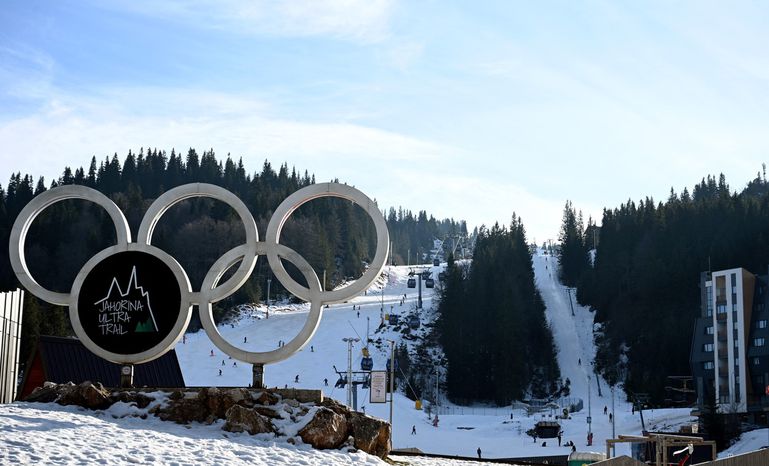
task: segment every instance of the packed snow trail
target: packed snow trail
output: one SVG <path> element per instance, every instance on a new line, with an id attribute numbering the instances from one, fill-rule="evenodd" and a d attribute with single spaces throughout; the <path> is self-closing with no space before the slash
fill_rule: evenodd
<path id="1" fill-rule="evenodd" d="M 407 287 L 409 266 L 386 267 L 386 278 L 376 283 L 363 295 L 325 309 L 317 332 L 304 349 L 289 359 L 265 367 L 265 383 L 269 386 L 322 389 L 325 395 L 346 403 L 346 390 L 333 387 L 338 377 L 332 366 L 344 372 L 347 366 L 347 345 L 341 338 L 358 336 L 365 341 L 367 321 L 372 341 L 379 340 L 380 346 L 370 345 L 375 370 L 384 370 L 389 353 L 389 340 L 412 342 L 388 325 L 375 332 L 380 322 L 380 309 L 406 316 L 415 311 L 418 289 Z M 487 406 L 464 408 L 465 415 L 442 415 L 437 428 L 432 425 L 425 411 L 415 410 L 415 403 L 404 396 L 403 385 L 394 398 L 393 431 L 393 448 L 416 447 L 426 452 L 473 457 L 478 446 L 487 458 L 568 454 L 569 448 L 557 446 L 557 439 L 549 439 L 545 448 L 525 434 L 542 416 L 527 417 L 523 411 L 515 411 L 511 421 L 509 407 L 495 410 L 498 415 L 479 415 Z M 571 380 L 571 396 L 584 399 L 585 408 L 568 420 L 560 421 L 564 432 L 563 441 L 572 440 L 580 451 L 603 451 L 605 439 L 611 437 L 611 427 L 602 407 L 611 408 L 611 396 L 607 385 L 600 379 L 604 396 L 598 397 L 594 378 L 591 386 L 593 447 L 586 447 L 588 398 L 587 381 L 594 353 L 592 335 L 592 313 L 574 303 L 575 314 L 572 318 L 566 291 L 557 283 L 554 258 L 534 255 L 533 262 L 537 283 L 547 307 L 546 315 L 554 334 L 562 376 Z M 222 356 L 203 331 L 186 334 L 186 343 L 179 343 L 176 347 L 186 384 L 190 386 L 247 386 L 251 380 L 251 366 Z M 254 316 L 246 316 L 231 325 L 219 325 L 219 331 L 233 344 L 245 349 L 263 351 L 277 348 L 279 340 L 287 341 L 298 333 L 308 314 L 307 304 L 272 306 L 269 318 L 265 318 L 263 306 Z M 687 410 L 662 410 L 644 413 L 648 429 L 692 422 Z M 631 415 L 630 405 L 624 402 L 618 392 L 616 399 L 617 434 L 640 434 L 639 414 Z M 358 388 L 358 408 L 369 414 L 385 420 L 389 419 L 389 404 L 368 403 L 369 391 Z M 425 288 L 423 283 L 422 327 L 414 333 L 423 334 L 436 316 L 433 289 Z M 360 370 L 362 342 L 353 346 L 353 370 Z M 445 265 L 431 268 L 436 279 Z M 451 407 L 443 395 L 441 405 Z M 411 435 L 412 426 L 416 427 L 417 435 Z"/>
<path id="2" fill-rule="evenodd" d="M 596 376 L 593 372 L 593 363 L 595 355 L 595 348 L 592 331 L 594 314 L 576 303 L 576 290 L 572 289 L 571 298 L 567 292 L 567 288 L 560 284 L 557 278 L 558 263 L 556 257 L 543 254 L 541 249 L 532 257 L 537 286 L 547 307 L 546 314 L 558 352 L 558 360 L 562 379 L 570 379 L 572 396 L 583 398 L 587 410 L 588 390 L 588 378 L 590 378 L 590 389 L 592 397 L 603 407 L 605 402 L 612 398 L 606 397 L 609 387 L 600 375 L 596 383 Z M 598 383 L 600 384 L 603 398 L 598 398 Z M 575 310 L 572 316 L 572 305 Z"/>
<path id="3" fill-rule="evenodd" d="M 381 460 L 362 453 L 318 452 L 303 444 L 289 445 L 286 439 L 222 432 L 219 423 L 209 426 L 194 423 L 184 427 L 152 418 L 113 419 L 119 407 L 93 413 L 74 407 L 32 403 L 16 403 L 0 407 L 0 464 L 48 463 L 79 464 L 87 461 L 121 465 L 131 461 L 189 464 L 384 464 Z M 346 403 L 346 391 L 333 387 L 337 376 L 331 365 L 346 370 L 348 348 L 341 338 L 360 335 L 365 340 L 367 317 L 372 339 L 382 339 L 381 349 L 371 346 L 375 369 L 383 369 L 390 350 L 384 339 L 412 342 L 388 326 L 375 333 L 380 321 L 380 308 L 406 315 L 414 311 L 418 291 L 407 287 L 409 267 L 388 267 L 387 280 L 374 285 L 365 295 L 325 309 L 319 328 L 309 345 L 290 359 L 264 368 L 267 385 L 322 389 L 326 395 Z M 416 447 L 426 452 L 473 457 L 480 446 L 484 458 L 494 458 L 568 454 L 570 447 L 559 447 L 553 438 L 543 447 L 525 434 L 542 416 L 527 417 L 525 412 L 506 408 L 488 410 L 485 406 L 457 407 L 470 415 L 441 415 L 438 427 L 434 427 L 424 411 L 415 410 L 415 403 L 399 392 L 394 396 L 393 441 L 394 448 Z M 533 257 L 538 286 L 548 307 L 547 313 L 558 347 L 562 375 L 572 380 L 572 395 L 587 400 L 586 382 L 592 350 L 592 313 L 575 305 L 576 316 L 571 317 L 567 296 L 554 277 L 553 258 Z M 248 386 L 252 367 L 223 356 L 202 331 L 188 334 L 175 348 L 188 386 Z M 272 306 L 269 319 L 261 310 L 230 325 L 219 325 L 220 332 L 236 346 L 259 351 L 276 348 L 279 340 L 288 340 L 298 332 L 307 315 L 307 305 Z M 608 389 L 600 399 L 592 389 L 594 447 L 585 446 L 587 407 L 561 423 L 564 441 L 573 440 L 579 451 L 603 451 L 612 430 L 602 406 L 611 406 Z M 645 411 L 648 430 L 661 430 L 692 422 L 687 409 Z M 641 431 L 637 413 L 631 416 L 629 405 L 618 400 L 616 406 L 617 434 L 637 434 Z M 389 419 L 389 404 L 369 404 L 367 389 L 358 391 L 358 408 L 381 419 Z M 423 288 L 422 332 L 436 318 L 432 289 Z M 420 465 L 469 463 L 401 457 L 397 461 Z M 360 369 L 361 342 L 354 346 L 354 369 Z M 484 411 L 495 411 L 495 415 L 480 415 Z M 454 407 L 443 398 L 442 406 Z M 573 362 L 582 356 L 582 366 Z M 441 267 L 432 268 L 435 277 Z M 411 435 L 412 426 L 416 426 L 416 435 Z"/>

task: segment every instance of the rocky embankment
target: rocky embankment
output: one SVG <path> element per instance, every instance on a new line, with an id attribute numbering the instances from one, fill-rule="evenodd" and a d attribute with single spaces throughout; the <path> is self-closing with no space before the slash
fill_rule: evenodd
<path id="1" fill-rule="evenodd" d="M 261 434 L 284 438 L 289 443 L 303 442 L 319 449 L 335 449 L 360 450 L 384 458 L 390 451 L 390 425 L 385 421 L 354 411 L 332 399 L 311 400 L 299 393 L 292 397 L 282 390 L 234 388 L 221 389 L 216 388 L 161 390 L 151 392 L 136 390 L 108 390 L 98 383 L 85 382 L 79 385 L 70 384 L 57 384 L 46 382 L 43 387 L 39 387 L 24 400 L 30 402 L 53 402 L 63 405 L 74 405 L 93 410 L 107 410 L 120 402 L 125 409 L 115 410 L 126 416 L 146 417 L 153 415 L 163 420 L 184 424 L 195 422 L 206 424 L 222 423 L 222 430 L 233 432 L 247 432 L 252 435 Z"/>

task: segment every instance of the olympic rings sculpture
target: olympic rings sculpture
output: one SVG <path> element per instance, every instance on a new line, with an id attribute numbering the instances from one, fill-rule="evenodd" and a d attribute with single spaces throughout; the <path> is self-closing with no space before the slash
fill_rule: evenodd
<path id="1" fill-rule="evenodd" d="M 382 271 L 389 253 L 389 235 L 384 217 L 374 202 L 356 188 L 336 183 L 321 183 L 308 186 L 293 193 L 280 204 L 269 221 L 264 242 L 260 240 L 255 221 L 245 204 L 231 192 L 212 184 L 194 183 L 180 186 L 165 192 L 151 204 L 142 220 L 135 243 L 131 242 L 131 232 L 125 216 L 116 204 L 102 193 L 84 186 L 70 185 L 54 188 L 33 198 L 19 214 L 12 228 L 9 249 L 12 267 L 21 284 L 34 295 L 52 304 L 69 306 L 70 319 L 76 335 L 89 350 L 106 359 L 119 364 L 144 363 L 159 357 L 173 347 L 181 338 L 191 318 L 192 306 L 197 304 L 203 328 L 215 346 L 235 359 L 252 364 L 270 364 L 286 359 L 303 348 L 313 336 L 319 325 L 324 305 L 346 301 L 366 290 Z M 365 210 L 373 221 L 377 237 L 377 246 L 373 261 L 361 277 L 353 283 L 338 290 L 326 291 L 322 289 L 317 274 L 307 261 L 295 251 L 279 242 L 283 226 L 295 210 L 305 203 L 321 197 L 337 197 L 351 201 Z M 96 254 L 79 271 L 69 293 L 54 292 L 45 288 L 34 279 L 28 269 L 24 252 L 27 234 L 35 218 L 52 204 L 67 199 L 80 199 L 92 202 L 104 208 L 115 226 L 117 242 Z M 289 292 L 310 303 L 310 311 L 304 325 L 297 335 L 278 349 L 264 352 L 247 351 L 230 344 L 219 332 L 212 316 L 212 304 L 229 296 L 239 289 L 250 276 L 260 255 L 264 255 L 277 279 Z M 186 273 L 176 259 L 151 244 L 155 227 L 168 209 L 181 201 L 197 197 L 208 197 L 224 202 L 234 209 L 244 226 L 246 235 L 245 243 L 234 247 L 219 258 L 207 273 L 199 291 L 193 291 Z M 136 333 L 129 335 L 143 342 L 141 348 L 129 345 L 127 351 L 106 344 L 104 339 L 93 331 L 96 325 L 82 320 L 80 311 L 94 313 L 95 305 L 101 306 L 98 310 L 98 326 L 104 333 L 122 335 L 121 319 L 126 320 L 132 311 L 142 311 L 150 317 L 133 332 L 158 332 L 166 324 L 167 332 L 149 339 L 144 333 Z M 137 264 L 179 288 L 161 291 L 161 305 L 179 307 L 178 315 L 165 316 L 167 322 L 152 312 L 147 282 L 141 287 L 137 275 Z M 133 267 L 128 285 L 121 286 L 117 278 L 108 279 L 113 263 L 131 263 Z M 292 262 L 303 275 L 308 285 L 304 287 L 291 278 L 281 260 Z M 97 301 L 85 290 L 97 282 L 103 290 L 109 282 L 108 296 Z M 219 283 L 223 275 L 239 262 L 237 269 L 224 283 Z M 108 301 L 109 296 L 120 297 L 116 302 Z"/>

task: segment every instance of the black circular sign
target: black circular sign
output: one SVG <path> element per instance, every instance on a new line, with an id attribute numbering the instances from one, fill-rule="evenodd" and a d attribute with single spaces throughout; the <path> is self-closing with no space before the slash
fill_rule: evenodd
<path id="1" fill-rule="evenodd" d="M 149 350 L 157 345 L 172 332 L 181 311 L 181 292 L 179 282 L 171 269 L 159 258 L 149 253 L 137 251 L 127 251 L 114 254 L 102 260 L 88 273 L 80 287 L 77 304 L 77 315 L 84 332 L 98 346 L 106 351 L 118 354 L 137 354 Z"/>

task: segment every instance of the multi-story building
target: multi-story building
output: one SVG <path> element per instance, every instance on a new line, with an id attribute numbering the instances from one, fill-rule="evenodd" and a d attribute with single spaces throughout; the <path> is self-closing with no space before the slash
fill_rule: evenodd
<path id="1" fill-rule="evenodd" d="M 742 268 L 700 273 L 701 315 L 696 319 L 690 357 L 691 367 L 700 408 L 704 405 L 707 397 L 713 397 L 721 413 L 757 413 L 769 407 L 769 321 L 769 311 L 766 300 L 769 275 L 757 276 Z"/>

